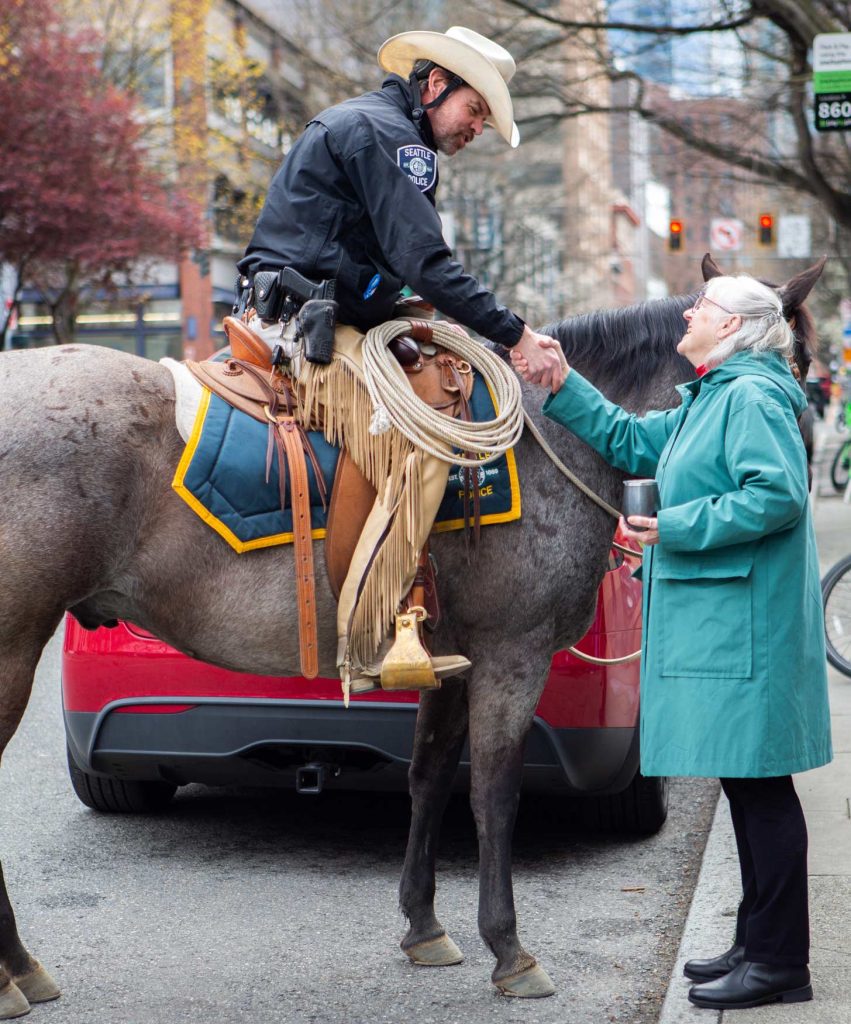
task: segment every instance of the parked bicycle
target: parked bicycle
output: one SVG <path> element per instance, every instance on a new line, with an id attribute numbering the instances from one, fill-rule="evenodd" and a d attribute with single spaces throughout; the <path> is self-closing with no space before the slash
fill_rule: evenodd
<path id="1" fill-rule="evenodd" d="M 844 493 L 849 481 L 851 474 L 851 438 L 845 440 L 835 454 L 831 467 L 830 473 L 832 483 L 837 492 Z"/>
<path id="2" fill-rule="evenodd" d="M 848 484 L 851 473 L 851 436 L 848 436 L 842 443 L 836 453 L 831 465 L 830 475 L 834 487 L 838 492 L 844 493 Z M 846 400 L 843 404 L 843 409 L 837 413 L 837 429 L 842 416 L 843 425 L 842 429 L 848 430 L 851 435 L 851 401 Z"/>
<path id="3" fill-rule="evenodd" d="M 828 660 L 834 667 L 847 676 L 851 677 L 851 555 L 847 555 L 830 568 L 822 580 L 822 592 L 824 609 L 826 650 Z"/>

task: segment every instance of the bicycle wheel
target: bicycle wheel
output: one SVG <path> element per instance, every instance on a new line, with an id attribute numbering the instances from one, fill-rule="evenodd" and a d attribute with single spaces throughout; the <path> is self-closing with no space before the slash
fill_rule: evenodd
<path id="1" fill-rule="evenodd" d="M 844 493 L 849 480 L 849 476 L 851 472 L 851 442 L 846 442 L 840 447 L 835 456 L 831 468 L 831 479 L 834 487 L 839 493 Z"/>
<path id="2" fill-rule="evenodd" d="M 825 575 L 822 581 L 822 592 L 824 609 L 826 649 L 828 662 L 844 674 L 851 677 L 851 555 L 848 555 L 833 566 Z"/>

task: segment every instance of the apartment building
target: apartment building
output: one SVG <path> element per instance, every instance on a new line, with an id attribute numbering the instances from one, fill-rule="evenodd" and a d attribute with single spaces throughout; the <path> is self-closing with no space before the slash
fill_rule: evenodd
<path id="1" fill-rule="evenodd" d="M 82 342 L 106 345 L 158 360 L 161 356 L 204 358 L 223 344 L 221 320 L 233 304 L 236 261 L 243 253 L 270 179 L 312 110 L 332 100 L 333 76 L 323 74 L 323 66 L 263 14 L 260 4 L 235 0 L 155 0 L 145 5 L 146 24 L 119 27 L 104 47 L 104 71 L 135 92 L 150 151 L 173 178 L 201 200 L 205 211 L 204 243 L 179 262 L 143 265 L 116 294 L 85 293 L 77 323 L 77 337 Z M 13 345 L 51 344 L 50 318 L 36 289 L 26 286 Z M 80 9 L 92 18 L 96 5 Z M 123 51 L 121 31 L 127 31 L 127 48 Z"/>

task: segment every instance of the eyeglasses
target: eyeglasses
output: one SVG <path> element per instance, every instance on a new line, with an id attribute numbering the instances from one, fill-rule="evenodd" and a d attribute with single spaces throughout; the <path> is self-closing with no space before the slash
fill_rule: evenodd
<path id="1" fill-rule="evenodd" d="M 692 311 L 697 311 L 704 302 L 709 302 L 731 315 L 740 315 L 729 309 L 718 302 L 709 298 L 706 294 L 706 290 L 704 287 L 698 294 L 698 296 L 692 307 Z"/>

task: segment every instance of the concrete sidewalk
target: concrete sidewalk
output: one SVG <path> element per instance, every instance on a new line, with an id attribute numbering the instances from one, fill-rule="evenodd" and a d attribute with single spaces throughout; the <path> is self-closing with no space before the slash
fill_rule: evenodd
<path id="1" fill-rule="evenodd" d="M 727 949 L 732 942 L 736 910 L 741 892 L 735 844 L 726 800 L 721 796 L 677 958 L 658 1024 L 813 1024 L 849 1024 L 851 1020 L 851 679 L 829 668 L 830 698 L 835 761 L 828 766 L 796 776 L 795 781 L 805 811 L 809 834 L 809 881 L 811 924 L 811 970 L 815 998 L 810 1002 L 792 1005 L 774 1004 L 749 1010 L 719 1011 L 697 1008 L 686 1000 L 690 983 L 681 972 L 687 959 L 715 955 Z M 823 423 L 817 423 L 813 504 L 822 573 L 851 550 L 851 504 L 845 504 L 830 484 L 829 465 L 844 436 L 835 433 L 830 409 Z"/>

